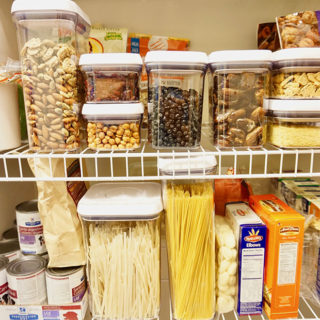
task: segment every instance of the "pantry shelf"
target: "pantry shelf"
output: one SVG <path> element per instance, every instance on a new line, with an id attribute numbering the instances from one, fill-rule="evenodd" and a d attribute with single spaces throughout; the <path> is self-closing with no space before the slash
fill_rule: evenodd
<path id="1" fill-rule="evenodd" d="M 134 151 L 115 151 L 107 152 L 100 151 L 94 152 L 87 148 L 77 153 L 72 152 L 58 153 L 36 153 L 31 151 L 27 145 L 23 145 L 18 148 L 0 154 L 0 181 L 115 181 L 181 179 L 253 178 L 294 177 L 315 177 L 320 176 L 320 149 L 291 149 L 284 150 L 268 145 L 258 149 L 250 148 L 225 150 L 211 146 L 205 143 L 199 149 L 187 151 L 155 150 L 144 140 L 141 148 Z M 183 173 L 173 165 L 171 176 L 162 175 L 158 164 L 160 158 L 175 160 L 183 158 L 186 169 Z M 205 167 L 199 164 L 196 172 L 189 168 L 193 158 L 198 161 L 205 160 L 214 156 L 217 162 L 216 171 L 208 173 Z M 68 173 L 68 165 L 78 159 L 80 164 L 78 172 Z M 35 168 L 35 177 L 27 164 L 28 160 L 33 161 Z M 234 175 L 228 174 L 228 168 L 234 168 Z M 40 167 L 47 167 L 46 172 L 40 171 Z M 59 172 L 55 169 L 59 163 Z"/>

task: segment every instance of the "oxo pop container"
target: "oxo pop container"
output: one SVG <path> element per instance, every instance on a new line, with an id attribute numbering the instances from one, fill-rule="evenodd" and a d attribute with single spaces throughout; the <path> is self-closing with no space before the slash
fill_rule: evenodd
<path id="1" fill-rule="evenodd" d="M 135 102 L 139 102 L 139 94 L 140 76 L 142 68 L 142 60 L 139 54 L 127 53 L 100 53 L 96 54 L 85 54 L 80 57 L 80 66 L 85 76 L 86 96 L 86 101 L 95 103 L 99 102 L 104 103 Z"/>
<path id="2" fill-rule="evenodd" d="M 290 49 L 284 49 L 273 53 L 273 64 L 271 94 L 271 98 L 286 99 L 320 99 L 320 48 L 292 48 Z"/>
<path id="3" fill-rule="evenodd" d="M 148 100 L 149 126 L 151 130 L 152 147 L 157 148 L 193 148 L 198 147 L 200 143 L 203 102 L 204 79 L 207 68 L 207 55 L 202 52 L 160 51 L 151 51 L 147 53 L 145 60 L 148 77 Z"/>
<path id="4" fill-rule="evenodd" d="M 263 104 L 263 99 L 268 96 L 271 64 L 271 51 L 267 50 L 231 50 L 229 51 L 220 51 L 214 52 L 209 55 L 209 63 L 211 68 L 213 79 L 213 92 L 212 96 L 213 104 L 213 118 L 214 144 L 219 147 L 259 147 L 264 143 L 265 137 L 265 122 Z"/>
<path id="5" fill-rule="evenodd" d="M 88 36 L 90 29 L 90 21 L 86 14 L 81 10 L 75 2 L 68 0 L 45 1 L 39 0 L 15 0 L 10 11 L 16 24 L 22 71 L 22 75 L 28 134 L 30 148 L 36 151 L 55 151 L 76 150 L 79 145 L 79 113 L 83 97 L 83 92 L 81 74 L 78 70 L 78 59 L 81 53 L 88 53 Z"/>
<path id="6" fill-rule="evenodd" d="M 144 108 L 142 103 L 130 103 L 118 105 L 116 104 L 85 104 L 82 113 L 87 122 L 87 137 L 88 147 L 93 150 L 132 150 L 140 147 L 141 141 L 141 122 Z"/>
<path id="7" fill-rule="evenodd" d="M 159 319 L 160 301 L 160 214 L 163 209 L 160 184 L 154 183 L 136 183 L 107 183 L 97 184 L 90 188 L 78 205 L 78 211 L 84 223 L 84 230 L 87 259 L 87 272 L 90 288 L 90 306 L 93 319 L 121 319 L 126 320 Z"/>

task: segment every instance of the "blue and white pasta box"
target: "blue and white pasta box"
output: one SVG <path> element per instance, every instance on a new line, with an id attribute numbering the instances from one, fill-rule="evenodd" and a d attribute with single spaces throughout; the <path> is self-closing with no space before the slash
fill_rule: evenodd
<path id="1" fill-rule="evenodd" d="M 239 315 L 254 315 L 262 313 L 263 290 L 264 280 L 264 269 L 265 259 L 266 239 L 267 229 L 265 224 L 262 221 L 249 206 L 246 202 L 235 202 L 226 204 L 226 216 L 229 220 L 232 228 L 234 231 L 238 248 L 238 281 L 237 304 L 237 311 Z"/>

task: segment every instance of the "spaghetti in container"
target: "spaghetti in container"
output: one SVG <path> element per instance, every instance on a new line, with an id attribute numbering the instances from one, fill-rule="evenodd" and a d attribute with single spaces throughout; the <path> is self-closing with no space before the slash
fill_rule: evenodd
<path id="1" fill-rule="evenodd" d="M 163 209 L 160 184 L 154 183 L 138 183 L 107 183 L 97 184 L 90 188 L 86 194 L 80 201 L 78 205 L 78 211 L 84 223 L 84 229 L 87 258 L 87 272 L 90 288 L 90 307 L 93 318 L 104 319 L 135 319 L 159 319 L 160 303 L 160 214 Z"/>

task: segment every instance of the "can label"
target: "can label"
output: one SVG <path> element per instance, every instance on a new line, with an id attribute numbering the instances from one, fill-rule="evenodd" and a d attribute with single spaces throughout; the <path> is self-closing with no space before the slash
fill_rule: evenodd
<path id="1" fill-rule="evenodd" d="M 41 254 L 47 252 L 44 239 L 43 232 L 43 227 L 40 218 L 39 214 L 35 212 L 33 213 L 21 213 L 17 212 L 16 217 L 17 215 L 18 232 L 19 236 L 19 240 L 21 251 L 26 254 Z"/>
<path id="2" fill-rule="evenodd" d="M 23 277 L 21 276 L 15 276 L 7 274 L 9 293 L 10 300 L 13 305 L 42 304 L 46 303 L 46 289 L 45 274 L 45 270 L 43 270 L 33 275 Z"/>
<path id="3" fill-rule="evenodd" d="M 6 259 L 7 257 L 10 263 L 12 261 L 18 259 L 21 257 L 21 251 L 19 250 L 5 254 L 3 254 L 4 257 L 5 255 Z"/>
<path id="4" fill-rule="evenodd" d="M 7 280 L 6 269 L 2 269 L 4 270 L 0 271 L 0 305 L 7 304 L 8 302 L 8 284 Z"/>

